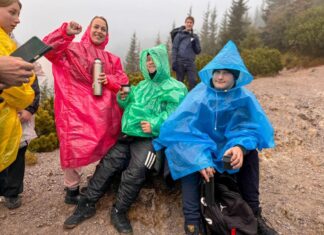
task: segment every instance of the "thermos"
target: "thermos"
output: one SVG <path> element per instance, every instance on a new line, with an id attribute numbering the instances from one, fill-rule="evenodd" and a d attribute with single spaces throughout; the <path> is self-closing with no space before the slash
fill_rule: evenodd
<path id="1" fill-rule="evenodd" d="M 101 84 L 98 80 L 100 73 L 102 73 L 102 61 L 98 58 L 97 57 L 94 61 L 93 66 L 93 95 L 97 96 L 101 96 L 102 94 L 102 82 Z"/>

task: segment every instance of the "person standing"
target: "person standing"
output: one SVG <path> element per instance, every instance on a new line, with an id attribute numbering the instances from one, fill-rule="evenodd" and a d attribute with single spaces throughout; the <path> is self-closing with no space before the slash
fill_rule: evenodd
<path id="1" fill-rule="evenodd" d="M 108 24 L 105 18 L 97 16 L 92 19 L 80 42 L 72 42 L 76 35 L 82 31 L 82 26 L 76 22 L 63 23 L 61 27 L 51 33 L 43 39 L 45 43 L 52 46 L 53 50 L 49 52 L 46 56 L 53 64 L 53 68 L 55 95 L 54 101 L 55 121 L 60 147 L 60 158 L 61 166 L 64 172 L 64 185 L 66 189 L 65 203 L 70 204 L 77 204 L 79 196 L 79 187 L 82 167 L 99 160 L 103 157 L 107 150 L 111 148 L 115 143 L 120 132 L 122 112 L 117 103 L 116 95 L 122 84 L 128 84 L 128 79 L 122 68 L 121 62 L 120 58 L 107 51 L 104 50 L 109 41 Z M 102 85 L 102 95 L 98 96 L 93 94 L 93 79 L 92 75 L 94 62 L 97 58 L 101 60 L 103 69 L 99 76 L 98 80 Z"/>
<path id="2" fill-rule="evenodd" d="M 1 69 L 0 78 L 0 100 L 3 100 L 0 103 L 0 172 L 3 171 L 15 161 L 17 156 L 20 141 L 22 134 L 22 127 L 18 115 L 18 111 L 24 109 L 32 103 L 35 95 L 31 85 L 34 81 L 35 77 L 32 72 L 33 66 L 28 63 L 23 62 L 22 59 L 17 58 L 13 58 L 9 56 L 17 47 L 16 43 L 9 37 L 20 21 L 19 17 L 22 6 L 19 0 L 0 0 L 0 55 L 1 61 L 10 64 L 6 69 Z M 16 76 L 21 77 L 15 82 L 11 81 L 7 81 Z M 13 72 L 18 65 L 19 71 Z"/>
<path id="3" fill-rule="evenodd" d="M 177 80 L 183 82 L 185 78 L 185 74 L 187 76 L 190 91 L 196 85 L 197 71 L 195 64 L 195 59 L 197 54 L 201 53 L 201 48 L 199 39 L 198 35 L 193 33 L 194 18 L 192 16 L 188 16 L 185 20 L 185 25 L 184 29 L 180 30 L 175 37 L 172 46 L 172 68 L 176 73 Z"/>

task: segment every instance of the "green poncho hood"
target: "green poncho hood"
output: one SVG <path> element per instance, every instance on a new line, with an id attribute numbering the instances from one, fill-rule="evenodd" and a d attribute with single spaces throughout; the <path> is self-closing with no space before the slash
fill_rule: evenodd
<path id="1" fill-rule="evenodd" d="M 148 49 L 142 51 L 140 57 L 140 69 L 145 79 L 136 86 L 132 86 L 131 91 L 126 100 L 120 100 L 120 96 L 118 94 L 118 101 L 121 107 L 124 108 L 124 112 L 122 120 L 122 132 L 130 136 L 149 137 L 154 137 L 158 136 L 161 125 L 167 118 L 177 107 L 183 99 L 187 93 L 187 90 L 183 83 L 176 80 L 170 76 L 170 69 L 167 51 L 165 45 L 161 45 Z M 152 80 L 146 66 L 147 56 L 149 53 L 156 67 L 156 73 Z M 151 135 L 142 131 L 140 123 L 142 121 L 150 122 L 152 131 Z"/>

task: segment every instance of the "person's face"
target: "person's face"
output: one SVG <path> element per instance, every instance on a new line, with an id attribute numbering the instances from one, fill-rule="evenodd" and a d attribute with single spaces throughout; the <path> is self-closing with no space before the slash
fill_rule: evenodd
<path id="1" fill-rule="evenodd" d="M 156 67 L 151 56 L 149 54 L 147 57 L 146 65 L 147 69 L 149 72 L 150 73 L 154 73 L 156 71 Z"/>
<path id="2" fill-rule="evenodd" d="M 188 18 L 185 22 L 185 27 L 186 31 L 191 31 L 193 29 L 193 25 L 194 25 L 193 21 L 189 19 Z"/>
<path id="3" fill-rule="evenodd" d="M 103 20 L 99 18 L 95 18 L 97 19 L 94 19 L 91 25 L 90 36 L 90 37 L 92 41 L 95 45 L 99 45 L 105 41 L 105 38 L 107 34 L 108 28 L 107 30 L 106 22 Z"/>
<path id="4" fill-rule="evenodd" d="M 213 73 L 212 81 L 215 88 L 221 90 L 228 90 L 232 88 L 235 82 L 233 74 L 226 70 L 218 70 Z"/>
<path id="5" fill-rule="evenodd" d="M 15 2 L 10 5 L 6 7 L 0 7 L 0 27 L 8 34 L 10 34 L 20 22 L 19 18 L 20 12 L 20 8 L 18 2 Z"/>

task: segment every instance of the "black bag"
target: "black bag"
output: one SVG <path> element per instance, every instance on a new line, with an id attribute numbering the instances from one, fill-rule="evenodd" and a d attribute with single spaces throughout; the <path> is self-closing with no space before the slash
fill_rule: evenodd
<path id="1" fill-rule="evenodd" d="M 214 187 L 205 183 L 202 186 L 201 208 L 204 220 L 209 234 L 226 235 L 253 235 L 257 234 L 257 221 L 250 207 L 243 199 L 240 194 L 236 183 L 233 177 L 229 175 L 215 175 L 214 179 L 212 183 Z M 205 194 L 212 194 L 214 190 L 214 196 Z M 213 197 L 214 200 L 209 199 Z"/>
<path id="2" fill-rule="evenodd" d="M 185 26 L 181 26 L 176 28 L 174 28 L 170 33 L 172 43 L 173 42 L 178 32 L 179 32 L 185 29 Z"/>

